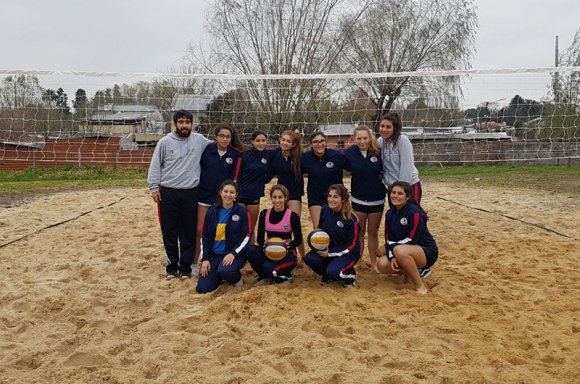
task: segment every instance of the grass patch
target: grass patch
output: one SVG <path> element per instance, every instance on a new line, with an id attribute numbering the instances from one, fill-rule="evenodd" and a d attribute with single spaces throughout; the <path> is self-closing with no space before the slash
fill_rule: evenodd
<path id="1" fill-rule="evenodd" d="M 570 193 L 577 193 L 580 189 L 580 166 L 567 167 L 563 166 L 529 165 L 497 165 L 493 166 L 453 166 L 445 167 L 425 166 L 420 168 L 420 177 L 426 187 L 429 181 L 437 181 L 483 188 L 529 188 Z M 24 171 L 0 171 L 0 193 L 9 192 L 58 191 L 62 190 L 116 187 L 146 187 L 147 169 L 115 168 L 88 166 L 81 167 L 75 166 L 61 166 L 50 168 L 31 168 Z"/>
<path id="2" fill-rule="evenodd" d="M 576 193 L 580 190 L 580 166 L 555 166 L 539 165 L 535 166 L 525 165 L 496 165 L 494 166 L 474 166 L 440 167 L 426 166 L 419 169 L 420 177 L 424 182 L 437 181 L 465 185 L 472 187 L 496 189 L 505 188 L 526 188 L 557 192 Z"/>
<path id="3" fill-rule="evenodd" d="M 0 171 L 0 192 L 10 192 L 44 190 L 56 190 L 79 189 L 124 186 L 146 186 L 146 182 L 147 170 L 143 169 L 123 168 L 115 168 L 88 166 L 79 167 L 77 166 L 60 166 L 49 168 L 30 168 L 24 171 Z"/>

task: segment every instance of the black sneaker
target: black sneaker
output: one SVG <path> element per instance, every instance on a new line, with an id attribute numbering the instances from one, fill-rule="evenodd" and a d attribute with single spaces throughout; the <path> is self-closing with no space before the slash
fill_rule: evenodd
<path id="1" fill-rule="evenodd" d="M 178 276 L 177 275 L 176 273 L 167 273 L 165 278 L 167 279 L 165 280 L 169 280 L 174 279 Z"/>
<path id="2" fill-rule="evenodd" d="M 350 281 L 346 281 L 343 283 L 343 287 L 346 288 L 355 288 L 356 286 L 356 281 L 354 280 Z"/>
<path id="3" fill-rule="evenodd" d="M 430 268 L 427 268 L 423 269 L 419 269 L 419 274 L 422 279 L 424 279 L 430 276 L 432 272 Z"/>
<path id="4" fill-rule="evenodd" d="M 321 277 L 320 281 L 320 285 L 323 286 L 324 286 L 328 285 L 331 281 L 331 280 L 323 276 L 324 277 Z"/>

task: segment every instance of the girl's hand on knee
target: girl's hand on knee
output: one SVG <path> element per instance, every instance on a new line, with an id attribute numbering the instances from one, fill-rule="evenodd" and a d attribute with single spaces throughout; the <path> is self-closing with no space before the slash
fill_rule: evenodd
<path id="1" fill-rule="evenodd" d="M 202 262 L 200 270 L 200 276 L 205 277 L 208 275 L 209 271 L 211 266 L 209 260 L 206 260 Z"/>
<path id="2" fill-rule="evenodd" d="M 234 261 L 235 257 L 233 254 L 230 253 L 224 257 L 222 264 L 223 266 L 227 266 L 231 265 Z"/>

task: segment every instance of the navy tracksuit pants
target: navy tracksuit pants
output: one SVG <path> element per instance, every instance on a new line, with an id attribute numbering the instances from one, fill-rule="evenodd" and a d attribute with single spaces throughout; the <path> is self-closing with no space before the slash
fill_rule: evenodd
<path id="1" fill-rule="evenodd" d="M 315 272 L 321 276 L 325 280 L 351 282 L 356 280 L 356 273 L 354 267 L 361 256 L 355 257 L 351 254 L 347 254 L 339 257 L 322 257 L 316 251 L 311 251 L 306 254 L 303 261 Z"/>
<path id="2" fill-rule="evenodd" d="M 207 293 L 216 290 L 224 280 L 234 284 L 238 282 L 241 278 L 241 273 L 240 271 L 244 266 L 246 262 L 244 255 L 240 255 L 236 256 L 232 264 L 228 266 L 224 266 L 222 263 L 225 255 L 213 255 L 209 257 L 210 267 L 209 273 L 203 278 L 200 273 L 198 280 L 196 291 L 199 293 Z"/>
<path id="3" fill-rule="evenodd" d="M 294 250 L 289 251 L 283 259 L 277 261 L 273 261 L 267 258 L 262 249 L 256 245 L 252 245 L 248 247 L 247 258 L 251 265 L 253 270 L 258 274 L 258 279 L 272 278 L 277 283 L 281 283 L 292 278 L 292 270 L 297 266 L 296 253 Z"/>

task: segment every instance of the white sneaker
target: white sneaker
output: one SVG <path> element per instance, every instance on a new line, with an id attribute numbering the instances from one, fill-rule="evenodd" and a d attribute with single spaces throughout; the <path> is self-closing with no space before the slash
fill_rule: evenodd
<path id="1" fill-rule="evenodd" d="M 257 280 L 255 285 L 258 286 L 262 286 L 271 284 L 270 283 L 270 279 L 268 278 L 265 278 Z"/>
<path id="2" fill-rule="evenodd" d="M 285 280 L 278 284 L 286 285 L 291 284 L 293 282 L 294 278 L 291 276 L 289 277 L 283 276 L 281 277 L 285 277 Z"/>

